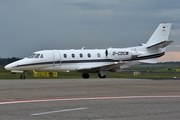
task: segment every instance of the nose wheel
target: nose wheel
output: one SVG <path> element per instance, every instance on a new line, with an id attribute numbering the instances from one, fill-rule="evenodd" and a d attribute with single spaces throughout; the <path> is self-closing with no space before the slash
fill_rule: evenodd
<path id="1" fill-rule="evenodd" d="M 20 77 L 20 79 L 26 79 L 26 76 L 22 74 Z"/>
<path id="2" fill-rule="evenodd" d="M 20 79 L 26 79 L 26 72 L 24 71 L 22 75 L 21 74 Z"/>

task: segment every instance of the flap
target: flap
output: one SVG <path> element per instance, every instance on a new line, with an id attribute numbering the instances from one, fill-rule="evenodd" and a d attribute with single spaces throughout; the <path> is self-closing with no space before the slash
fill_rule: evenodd
<path id="1" fill-rule="evenodd" d="M 119 69 L 120 64 L 124 64 L 119 62 L 114 62 L 114 63 L 103 65 L 99 65 L 91 67 L 93 66 L 89 66 L 84 67 L 80 68 L 82 67 L 77 68 L 77 71 L 82 72 L 97 72 L 101 70 L 107 71 L 116 70 L 114 69 Z"/>

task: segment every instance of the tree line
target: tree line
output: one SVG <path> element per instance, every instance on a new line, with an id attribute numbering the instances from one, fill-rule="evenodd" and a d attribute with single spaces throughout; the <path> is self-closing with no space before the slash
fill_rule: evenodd
<path id="1" fill-rule="evenodd" d="M 8 64 L 21 59 L 22 58 L 13 57 L 11 58 L 0 58 L 0 66 L 4 66 Z"/>

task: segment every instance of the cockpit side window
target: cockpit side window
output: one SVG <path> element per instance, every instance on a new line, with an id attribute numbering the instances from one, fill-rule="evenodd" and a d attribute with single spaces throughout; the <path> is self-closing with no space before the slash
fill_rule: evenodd
<path id="1" fill-rule="evenodd" d="M 38 54 L 33 58 L 39 58 L 40 56 L 40 54 Z"/>
<path id="2" fill-rule="evenodd" d="M 40 58 L 43 58 L 43 54 L 41 54 Z"/>
<path id="3" fill-rule="evenodd" d="M 37 54 L 34 53 L 30 55 L 26 58 L 35 58 L 33 57 Z"/>

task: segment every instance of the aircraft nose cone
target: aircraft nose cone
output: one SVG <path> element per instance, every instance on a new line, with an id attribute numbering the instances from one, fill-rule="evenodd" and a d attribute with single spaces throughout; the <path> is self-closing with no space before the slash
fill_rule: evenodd
<path id="1" fill-rule="evenodd" d="M 11 70 L 12 68 L 10 64 L 6 65 L 4 68 L 7 70 Z"/>

